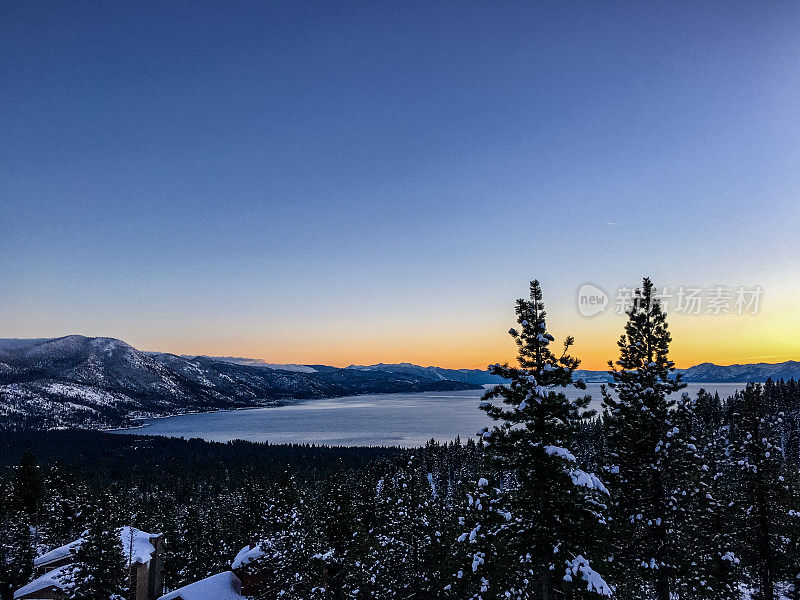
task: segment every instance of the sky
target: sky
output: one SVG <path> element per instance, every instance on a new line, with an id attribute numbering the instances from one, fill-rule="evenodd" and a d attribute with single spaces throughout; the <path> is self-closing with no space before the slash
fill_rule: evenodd
<path id="1" fill-rule="evenodd" d="M 513 306 L 533 278 L 541 280 L 551 330 L 558 339 L 573 334 L 584 367 L 600 369 L 613 358 L 625 318 L 615 310 L 616 290 L 650 276 L 659 289 L 761 288 L 758 314 L 668 313 L 677 365 L 800 360 L 800 110 L 800 3 L 560 2 L 285 2 L 53 3 L 0 1 L 0 337 L 111 336 L 146 350 L 262 358 L 271 362 L 340 365 L 403 361 L 449 367 L 477 367 L 513 359 Z M 592 282 L 610 295 L 607 311 L 586 319 L 578 309 L 578 288 Z"/>

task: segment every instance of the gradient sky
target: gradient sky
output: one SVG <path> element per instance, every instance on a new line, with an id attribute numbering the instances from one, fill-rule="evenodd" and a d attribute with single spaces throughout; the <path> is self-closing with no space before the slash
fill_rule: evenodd
<path id="1" fill-rule="evenodd" d="M 574 335 L 586 368 L 600 368 L 612 357 L 625 318 L 612 313 L 585 320 L 576 309 L 576 289 L 588 280 L 611 290 L 650 275 L 658 286 L 763 286 L 762 309 L 756 316 L 670 316 L 679 367 L 707 360 L 722 363 L 800 359 L 800 2 L 393 3 L 0 2 L 0 337 L 50 337 L 74 333 L 119 337 L 142 349 L 258 357 L 275 362 L 345 364 L 405 361 L 470 368 L 513 358 L 513 303 L 534 276 L 541 279 L 554 336 Z"/>

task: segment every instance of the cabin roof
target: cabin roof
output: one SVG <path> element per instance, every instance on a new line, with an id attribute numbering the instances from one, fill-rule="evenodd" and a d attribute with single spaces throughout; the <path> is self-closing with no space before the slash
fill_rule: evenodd
<path id="1" fill-rule="evenodd" d="M 120 533 L 124 556 L 126 561 L 131 558 L 133 563 L 140 563 L 144 564 L 150 561 L 155 548 L 151 542 L 162 535 L 158 533 L 149 533 L 127 526 L 121 528 Z M 45 566 L 50 563 L 64 558 L 77 551 L 84 539 L 80 538 L 74 541 L 49 551 L 41 555 L 34 560 L 35 567 Z"/>
<path id="2" fill-rule="evenodd" d="M 157 600 L 245 600 L 241 593 L 241 582 L 232 571 L 226 571 L 198 581 L 162 596 Z"/>
<path id="3" fill-rule="evenodd" d="M 65 569 L 70 565 L 65 565 L 46 573 L 24 586 L 18 589 L 14 594 L 14 598 L 18 598 L 53 587 L 61 589 L 65 589 L 65 583 L 59 578 L 65 573 Z"/>

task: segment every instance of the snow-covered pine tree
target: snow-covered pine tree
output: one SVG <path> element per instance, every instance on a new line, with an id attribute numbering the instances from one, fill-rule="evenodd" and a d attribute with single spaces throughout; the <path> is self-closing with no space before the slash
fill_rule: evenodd
<path id="1" fill-rule="evenodd" d="M 326 557 L 329 549 L 322 546 L 318 536 L 308 521 L 313 511 L 306 493 L 290 472 L 286 470 L 273 488 L 273 498 L 265 509 L 265 522 L 271 524 L 265 536 L 257 543 L 263 554 L 247 566 L 252 574 L 263 583 L 255 595 L 258 600 L 271 600 L 278 598 L 285 600 L 309 600 L 325 597 L 320 591 L 321 574 L 317 572 L 325 562 L 339 560 L 332 553 Z"/>
<path id="2" fill-rule="evenodd" d="M 550 350 L 553 336 L 548 333 L 541 289 L 538 281 L 531 281 L 529 299 L 518 299 L 515 311 L 520 328 L 509 331 L 518 346 L 518 367 L 497 364 L 489 369 L 510 382 L 505 385 L 497 385 L 484 395 L 480 408 L 499 424 L 481 434 L 491 466 L 505 478 L 505 485 L 497 485 L 501 495 L 491 510 L 509 514 L 500 524 L 475 524 L 515 557 L 512 565 L 499 565 L 491 554 L 478 547 L 470 550 L 473 555 L 483 554 L 475 571 L 480 580 L 479 588 L 471 590 L 471 598 L 576 598 L 585 595 L 610 595 L 611 589 L 595 569 L 603 560 L 602 540 L 605 536 L 604 504 L 606 489 L 597 477 L 582 470 L 570 450 L 576 440 L 581 423 L 593 413 L 588 410 L 589 396 L 570 401 L 562 390 L 568 386 L 585 387 L 582 382 L 573 382 L 573 373 L 580 362 L 567 354 L 574 338 L 568 336 L 559 355 Z M 468 540 L 474 528 L 470 522 L 465 532 Z M 472 571 L 474 560 L 463 568 Z M 503 404 L 491 402 L 499 397 Z"/>
<path id="3" fill-rule="evenodd" d="M 449 597 L 479 599 L 498 597 L 497 591 L 502 591 L 502 583 L 512 578 L 517 568 L 518 558 L 515 551 L 504 543 L 496 534 L 506 523 L 512 517 L 505 507 L 507 503 L 500 489 L 491 487 L 487 478 L 481 477 L 465 491 L 461 506 L 464 514 L 458 515 L 456 541 L 453 564 L 455 571 L 452 575 L 451 582 L 444 588 Z M 492 589 L 491 580 L 501 589 Z"/>
<path id="4" fill-rule="evenodd" d="M 72 565 L 66 569 L 63 575 L 64 591 L 64 600 L 123 600 L 128 585 L 126 565 L 120 533 L 115 512 L 112 508 L 114 499 L 104 493 L 102 498 L 92 507 L 88 527 L 76 552 Z"/>
<path id="5" fill-rule="evenodd" d="M 81 532 L 80 520 L 82 515 L 85 493 L 83 485 L 77 482 L 73 474 L 66 471 L 56 462 L 51 468 L 45 480 L 45 489 L 40 530 L 40 542 L 44 547 L 51 548 L 62 545 L 79 537 Z"/>
<path id="6" fill-rule="evenodd" d="M 412 454 L 399 457 L 395 467 L 379 480 L 375 493 L 376 507 L 376 521 L 372 533 L 373 544 L 364 562 L 369 581 L 368 588 L 379 598 L 399 598 L 409 595 L 416 597 L 430 597 L 436 589 L 440 589 L 439 572 L 442 565 L 435 560 L 441 556 L 439 552 L 439 538 L 436 534 L 433 490 L 418 458 Z"/>
<path id="7" fill-rule="evenodd" d="M 670 415 L 672 428 L 666 434 L 666 440 L 658 450 L 669 458 L 664 463 L 663 480 L 665 484 L 668 510 L 664 518 L 667 529 L 668 554 L 674 577 L 673 595 L 694 600 L 732 600 L 740 598 L 735 571 L 739 562 L 731 536 L 727 535 L 723 523 L 727 514 L 727 504 L 723 499 L 724 490 L 717 477 L 716 463 L 720 458 L 716 451 L 716 431 L 713 425 L 704 423 L 698 413 L 696 399 L 684 394 Z M 700 393 L 701 400 L 709 400 L 708 396 Z"/>
<path id="8" fill-rule="evenodd" d="M 713 395 L 701 389 L 694 401 L 694 411 L 697 435 L 703 458 L 704 477 L 708 484 L 711 498 L 706 511 L 698 520 L 700 544 L 705 550 L 705 560 L 698 565 L 700 577 L 712 591 L 706 597 L 713 600 L 738 600 L 740 596 L 739 585 L 742 579 L 741 564 L 734 530 L 731 526 L 733 519 L 731 488 L 729 474 L 731 470 L 729 428 L 725 419 L 723 403 L 717 392 Z"/>
<path id="9" fill-rule="evenodd" d="M 784 526 L 784 533 L 786 541 L 786 553 L 783 567 L 784 577 L 789 581 L 784 591 L 784 595 L 791 600 L 800 600 L 800 481 L 797 475 L 793 477 L 785 477 L 788 486 L 789 502 L 790 507 L 787 512 L 788 516 Z M 785 467 L 791 472 L 798 473 L 798 465 L 789 463 Z"/>
<path id="10" fill-rule="evenodd" d="M 742 543 L 742 562 L 752 571 L 757 600 L 774 600 L 775 585 L 784 573 L 794 577 L 794 570 L 787 572 L 787 544 L 790 539 L 793 518 L 789 485 L 785 477 L 797 477 L 797 473 L 786 473 L 779 435 L 782 417 L 764 400 L 761 384 L 748 384 L 745 390 L 731 399 L 730 441 L 734 464 L 732 476 L 736 503 L 738 536 Z"/>
<path id="11" fill-rule="evenodd" d="M 353 475 L 349 469 L 342 468 L 335 471 L 329 479 L 318 489 L 313 502 L 313 516 L 315 537 L 320 549 L 314 556 L 313 565 L 318 574 L 315 586 L 324 588 L 324 598 L 340 598 L 351 587 L 355 565 L 357 550 L 364 542 L 359 522 L 361 515 L 357 514 L 356 501 L 358 494 Z"/>
<path id="12" fill-rule="evenodd" d="M 180 534 L 167 545 L 168 555 L 167 568 L 174 585 L 183 585 L 211 575 L 218 572 L 221 560 L 230 560 L 230 553 L 220 552 L 219 521 L 218 521 L 222 506 L 217 497 L 205 498 L 200 490 L 193 490 L 184 510 L 178 512 L 176 525 Z"/>
<path id="13" fill-rule="evenodd" d="M 13 511 L 0 516 L 0 600 L 12 600 L 14 591 L 26 583 L 32 576 L 35 551 L 33 538 L 31 534 L 30 516 L 21 511 Z"/>
<path id="14" fill-rule="evenodd" d="M 644 278 L 642 287 L 635 290 L 624 333 L 618 342 L 620 357 L 616 362 L 608 361 L 614 382 L 609 384 L 614 394 L 603 388 L 604 416 L 608 455 L 606 459 L 609 483 L 612 490 L 612 514 L 615 545 L 614 552 L 614 567 L 618 583 L 617 594 L 620 598 L 641 600 L 651 594 L 660 600 L 670 600 L 670 589 L 676 567 L 668 537 L 668 497 L 663 471 L 670 458 L 663 444 L 668 443 L 667 433 L 672 431 L 671 410 L 676 403 L 667 396 L 685 387 L 668 356 L 671 338 L 664 313 L 649 278 Z"/>

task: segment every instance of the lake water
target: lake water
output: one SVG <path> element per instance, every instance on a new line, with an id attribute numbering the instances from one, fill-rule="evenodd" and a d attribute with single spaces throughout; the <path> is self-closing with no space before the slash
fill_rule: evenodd
<path id="1" fill-rule="evenodd" d="M 203 439 L 213 441 L 243 440 L 275 443 L 307 443 L 348 446 L 420 446 L 432 438 L 442 441 L 453 440 L 459 434 L 463 441 L 491 422 L 477 407 L 482 390 L 404 394 L 366 395 L 313 400 L 277 407 L 183 415 L 143 421 L 143 428 L 115 432 Z M 725 383 L 721 384 L 689 384 L 686 391 L 693 395 L 701 388 L 718 392 L 724 399 L 745 384 Z M 587 384 L 586 392 L 573 389 L 567 392 L 572 397 L 591 394 L 593 407 L 600 407 L 600 384 Z"/>

